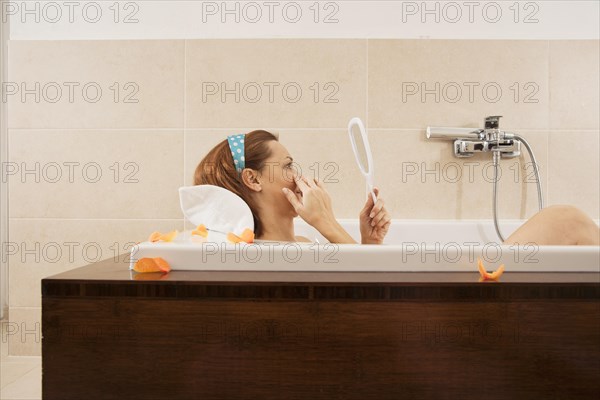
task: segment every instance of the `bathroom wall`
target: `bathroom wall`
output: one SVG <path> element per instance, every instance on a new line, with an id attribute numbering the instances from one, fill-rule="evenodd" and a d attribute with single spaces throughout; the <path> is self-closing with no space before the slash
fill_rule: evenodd
<path id="1" fill-rule="evenodd" d="M 8 159 L 2 175 L 9 181 L 9 248 L 10 320 L 21 334 L 9 336 L 11 355 L 40 355 L 41 278 L 109 257 L 126 265 L 120 254 L 155 230 L 184 229 L 176 188 L 191 184 L 194 168 L 207 151 L 230 134 L 261 128 L 279 132 L 282 145 L 286 146 L 306 176 L 319 176 L 326 184 L 338 218 L 356 218 L 365 201 L 364 184 L 356 166 L 345 128 L 350 118 L 359 115 L 366 123 L 374 156 L 376 185 L 394 219 L 491 219 L 491 158 L 454 159 L 450 143 L 425 140 L 425 126 L 481 127 L 485 116 L 502 114 L 501 128 L 523 134 L 531 143 L 540 165 L 546 204 L 572 204 L 599 219 L 599 40 L 430 40 L 408 39 L 178 39 L 170 40 L 22 40 L 9 42 L 9 82 L 18 84 L 9 88 Z M 500 218 L 527 219 L 537 212 L 537 194 L 529 158 L 502 160 Z"/>

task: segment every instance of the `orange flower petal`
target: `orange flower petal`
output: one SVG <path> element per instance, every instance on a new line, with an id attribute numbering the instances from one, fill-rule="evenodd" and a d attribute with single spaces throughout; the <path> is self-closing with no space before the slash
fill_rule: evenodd
<path id="1" fill-rule="evenodd" d="M 162 258 L 160 257 L 157 257 L 153 258 L 155 264 L 156 264 L 160 271 L 165 272 L 170 272 L 171 270 L 171 268 L 168 262 Z"/>
<path id="2" fill-rule="evenodd" d="M 160 238 L 162 235 L 160 232 L 156 231 L 149 236 L 148 241 L 151 242 L 156 242 L 160 240 Z"/>
<path id="3" fill-rule="evenodd" d="M 177 229 L 173 231 L 162 235 L 160 239 L 161 240 L 166 242 L 170 242 L 174 240 L 178 233 Z"/>
<path id="4" fill-rule="evenodd" d="M 490 278 L 496 280 L 500 278 L 500 277 L 503 273 L 505 268 L 503 263 L 499 268 L 490 275 Z"/>
<path id="5" fill-rule="evenodd" d="M 134 271 L 142 273 L 149 272 L 160 272 L 161 270 L 159 267 L 152 258 L 142 258 L 138 260 L 134 266 Z"/>
<path id="6" fill-rule="evenodd" d="M 208 236 L 208 232 L 206 228 L 203 224 L 197 226 L 197 228 L 190 233 L 193 235 L 198 235 L 206 238 Z"/>
<path id="7" fill-rule="evenodd" d="M 481 275 L 484 279 L 488 278 L 489 277 L 489 273 L 486 271 L 484 266 L 483 265 L 482 260 L 478 258 L 478 268 Z"/>
<path id="8" fill-rule="evenodd" d="M 231 232 L 230 231 L 227 235 L 227 240 L 231 242 L 232 243 L 239 243 L 243 241 L 242 239 L 233 233 Z"/>
<path id="9" fill-rule="evenodd" d="M 249 243 L 253 243 L 254 239 L 255 236 L 253 231 L 247 228 L 243 232 L 240 236 L 240 237 L 244 242 Z"/>
<path id="10" fill-rule="evenodd" d="M 207 232 L 207 229 L 204 224 L 201 224 L 197 226 L 196 230 L 198 231 L 202 231 Z"/>
<path id="11" fill-rule="evenodd" d="M 482 261 L 478 257 L 478 267 L 481 277 L 479 281 L 479 282 L 486 281 L 498 281 L 498 280 L 503 273 L 505 268 L 503 263 L 496 271 L 492 273 L 488 273 L 483 265 Z"/>

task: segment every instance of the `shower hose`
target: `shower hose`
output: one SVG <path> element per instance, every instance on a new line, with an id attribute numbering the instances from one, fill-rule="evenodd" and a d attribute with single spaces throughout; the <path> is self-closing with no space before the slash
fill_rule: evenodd
<path id="1" fill-rule="evenodd" d="M 494 152 L 493 157 L 494 174 L 493 189 L 493 215 L 495 230 L 501 242 L 506 241 L 500 230 L 498 222 L 497 202 L 498 168 L 499 166 L 500 152 Z M 537 162 L 531 147 L 525 138 L 517 134 L 510 134 L 515 140 L 519 140 L 526 148 L 532 161 L 537 184 L 538 198 L 540 212 L 543 208 L 543 203 L 541 181 Z"/>

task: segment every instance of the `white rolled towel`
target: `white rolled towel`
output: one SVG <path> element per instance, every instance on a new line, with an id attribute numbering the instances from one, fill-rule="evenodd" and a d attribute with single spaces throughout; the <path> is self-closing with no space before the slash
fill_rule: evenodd
<path id="1" fill-rule="evenodd" d="M 238 236 L 246 229 L 254 230 L 254 222 L 251 210 L 245 201 L 240 197 L 234 193 L 224 188 L 213 185 L 194 185 L 196 186 L 179 187 L 180 203 L 182 211 L 187 220 L 196 226 L 204 224 L 207 229 L 224 233 L 232 232 Z"/>

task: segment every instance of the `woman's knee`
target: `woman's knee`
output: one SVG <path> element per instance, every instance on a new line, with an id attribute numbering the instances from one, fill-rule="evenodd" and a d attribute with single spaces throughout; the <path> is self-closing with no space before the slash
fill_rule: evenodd
<path id="1" fill-rule="evenodd" d="M 589 217 L 582 211 L 576 207 L 571 205 L 553 205 L 545 208 L 541 211 L 554 218 L 562 220 L 569 221 L 576 224 L 589 221 Z"/>
<path id="2" fill-rule="evenodd" d="M 588 221 L 593 221 L 584 211 L 579 208 L 576 207 L 571 205 L 560 205 L 561 208 L 562 206 L 563 211 L 573 218 L 576 219 Z"/>
<path id="3" fill-rule="evenodd" d="M 547 210 L 548 217 L 557 222 L 558 228 L 563 230 L 564 235 L 569 237 L 574 243 L 589 242 L 591 235 L 592 237 L 597 233 L 598 227 L 589 216 L 577 207 L 570 205 L 554 205 L 546 208 L 543 210 Z"/>
<path id="4" fill-rule="evenodd" d="M 545 207 L 542 211 L 546 211 L 555 213 L 566 214 L 575 214 L 578 212 L 582 212 L 576 207 L 571 205 L 563 204 L 556 204 L 558 205 L 553 205 Z"/>

